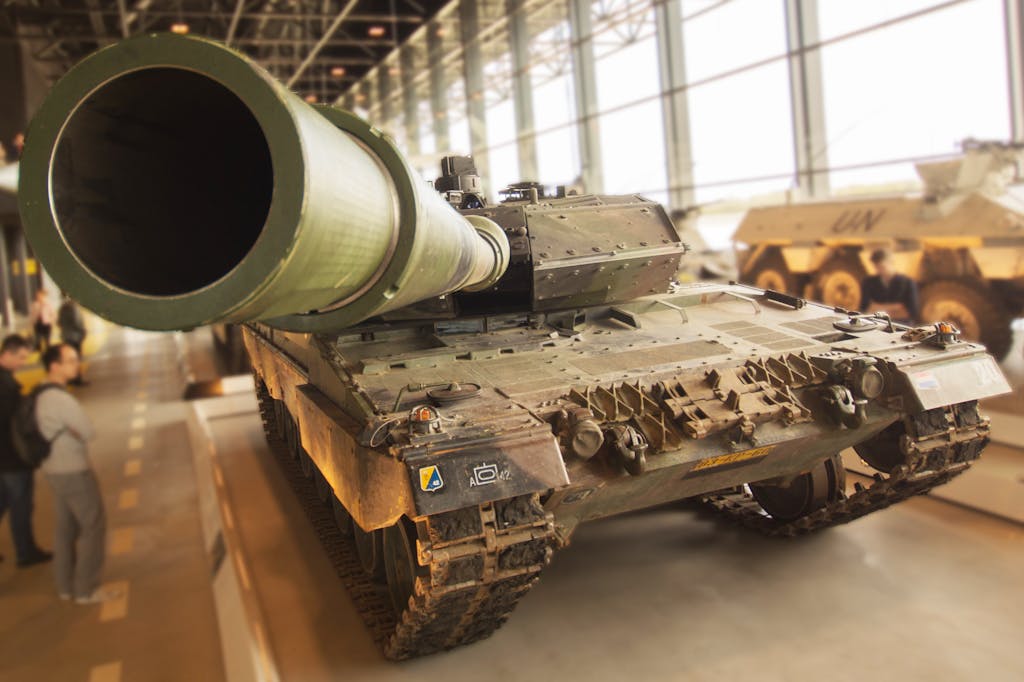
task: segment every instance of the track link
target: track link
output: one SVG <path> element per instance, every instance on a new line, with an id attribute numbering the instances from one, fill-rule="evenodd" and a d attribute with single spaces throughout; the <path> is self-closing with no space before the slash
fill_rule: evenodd
<path id="1" fill-rule="evenodd" d="M 528 592 L 551 557 L 555 543 L 553 519 L 541 506 L 537 495 L 522 496 L 427 517 L 416 521 L 416 549 L 420 570 L 406 608 L 395 614 L 385 585 L 376 582 L 361 566 L 351 534 L 338 528 L 330 505 L 320 501 L 313 482 L 303 475 L 300 464 L 298 431 L 283 403 L 272 398 L 257 375 L 257 396 L 266 436 L 286 478 L 301 503 L 341 581 L 372 636 L 387 658 L 401 660 L 437 652 L 486 638 L 505 622 L 520 598 Z"/>
<path id="2" fill-rule="evenodd" d="M 769 536 L 793 537 L 849 522 L 917 495 L 921 495 L 963 473 L 980 454 L 988 442 L 989 421 L 979 415 L 976 401 L 926 411 L 904 419 L 906 433 L 902 447 L 908 455 L 908 463 L 896 467 L 886 476 L 875 474 L 870 485 L 855 484 L 854 492 L 819 510 L 791 522 L 782 522 L 769 517 L 745 489 L 720 493 L 705 497 L 704 502 L 713 509 L 741 525 Z"/>

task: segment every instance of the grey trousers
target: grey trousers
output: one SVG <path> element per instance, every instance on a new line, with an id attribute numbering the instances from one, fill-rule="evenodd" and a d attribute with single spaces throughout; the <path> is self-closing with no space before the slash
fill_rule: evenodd
<path id="1" fill-rule="evenodd" d="M 55 519 L 54 565 L 58 594 L 80 597 L 89 596 L 99 585 L 99 578 L 105 556 L 106 532 L 106 521 L 99 484 L 92 470 L 74 473 L 46 475 L 53 490 L 56 510 Z"/>

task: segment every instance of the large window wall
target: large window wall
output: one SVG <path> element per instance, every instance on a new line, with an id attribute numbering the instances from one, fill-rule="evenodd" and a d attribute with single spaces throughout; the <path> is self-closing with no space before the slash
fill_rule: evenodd
<path id="1" fill-rule="evenodd" d="M 654 8 L 650 2 L 633 0 L 603 0 L 592 5 L 593 39 L 596 64 L 598 117 L 603 165 L 604 191 L 614 194 L 640 192 L 662 202 L 667 201 L 666 149 L 660 99 L 661 86 L 659 77 Z"/>
<path id="2" fill-rule="evenodd" d="M 1006 47 L 1003 37 L 1003 6 L 1001 0 L 975 0 L 928 12 L 935 2 L 867 2 L 865 17 L 853 11 L 853 4 L 835 0 L 825 0 L 819 4 L 823 40 L 837 40 L 821 49 L 825 81 L 824 100 L 829 129 L 829 151 L 833 185 L 838 188 L 903 180 L 914 175 L 913 164 L 902 160 L 947 153 L 965 138 L 1008 140 L 1010 133 Z M 877 26 L 861 35 L 855 31 Z"/>
<path id="3" fill-rule="evenodd" d="M 784 2 L 758 0 L 735 0 L 726 4 L 684 14 L 682 31 L 689 84 L 687 92 L 690 105 L 696 201 L 703 203 L 762 195 L 789 190 L 793 187 L 795 167 L 789 74 L 785 57 L 787 50 Z"/>
<path id="4" fill-rule="evenodd" d="M 538 180 L 548 184 L 580 182 L 591 157 L 601 160 L 589 171 L 597 189 L 610 193 L 640 192 L 664 202 L 683 195 L 669 191 L 685 189 L 690 202 L 737 206 L 828 193 L 911 188 L 916 181 L 913 161 L 953 155 L 964 138 L 1008 140 L 1012 134 L 1005 5 L 1016 0 L 594 0 L 479 0 L 468 16 L 457 0 L 410 40 L 416 56 L 413 93 L 417 123 L 410 126 L 405 118 L 408 81 L 399 73 L 390 76 L 390 103 L 356 101 L 409 152 L 427 175 L 444 153 L 471 153 L 485 159 L 490 193 L 518 180 Z M 428 29 L 444 31 L 441 55 L 443 91 L 426 73 L 433 66 L 426 46 Z M 665 79 L 665 36 L 681 43 L 685 71 Z M 478 68 L 484 92 L 467 93 L 466 74 Z M 376 82 L 372 88 L 355 85 L 346 103 L 382 90 Z M 466 36 L 458 21 L 475 15 L 476 33 Z M 402 69 L 399 51 L 378 69 Z M 436 133 L 439 115 L 448 137 L 445 149 Z M 535 168 L 538 177 L 522 178 L 520 168 Z M 529 88 L 529 98 L 517 94 L 516 82 Z M 810 174 L 821 174 L 823 184 L 805 182 Z M 584 15 L 587 30 L 570 22 Z M 667 30 L 666 16 L 679 23 Z"/>
<path id="5" fill-rule="evenodd" d="M 539 181 L 556 184 L 570 184 L 576 182 L 580 168 L 576 111 L 571 68 L 569 23 L 566 18 L 530 38 L 529 84 L 533 94 L 536 149 Z"/>

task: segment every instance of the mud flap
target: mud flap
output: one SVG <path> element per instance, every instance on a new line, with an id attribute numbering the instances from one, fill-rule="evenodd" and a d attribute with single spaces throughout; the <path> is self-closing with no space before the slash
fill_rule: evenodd
<path id="1" fill-rule="evenodd" d="M 910 411 L 922 411 L 953 404 L 982 399 L 1010 392 L 1010 387 L 995 360 L 987 354 L 938 364 L 929 364 L 925 366 L 898 368 L 898 372 L 906 383 L 906 396 L 916 399 L 918 409 Z"/>

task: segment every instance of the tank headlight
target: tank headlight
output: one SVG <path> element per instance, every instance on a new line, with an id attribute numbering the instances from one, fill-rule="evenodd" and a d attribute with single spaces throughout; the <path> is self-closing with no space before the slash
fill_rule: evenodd
<path id="1" fill-rule="evenodd" d="M 885 378 L 881 371 L 876 367 L 871 366 L 863 369 L 855 379 L 855 383 L 854 387 L 857 393 L 862 397 L 869 400 L 874 399 L 881 395 L 885 388 Z"/>

